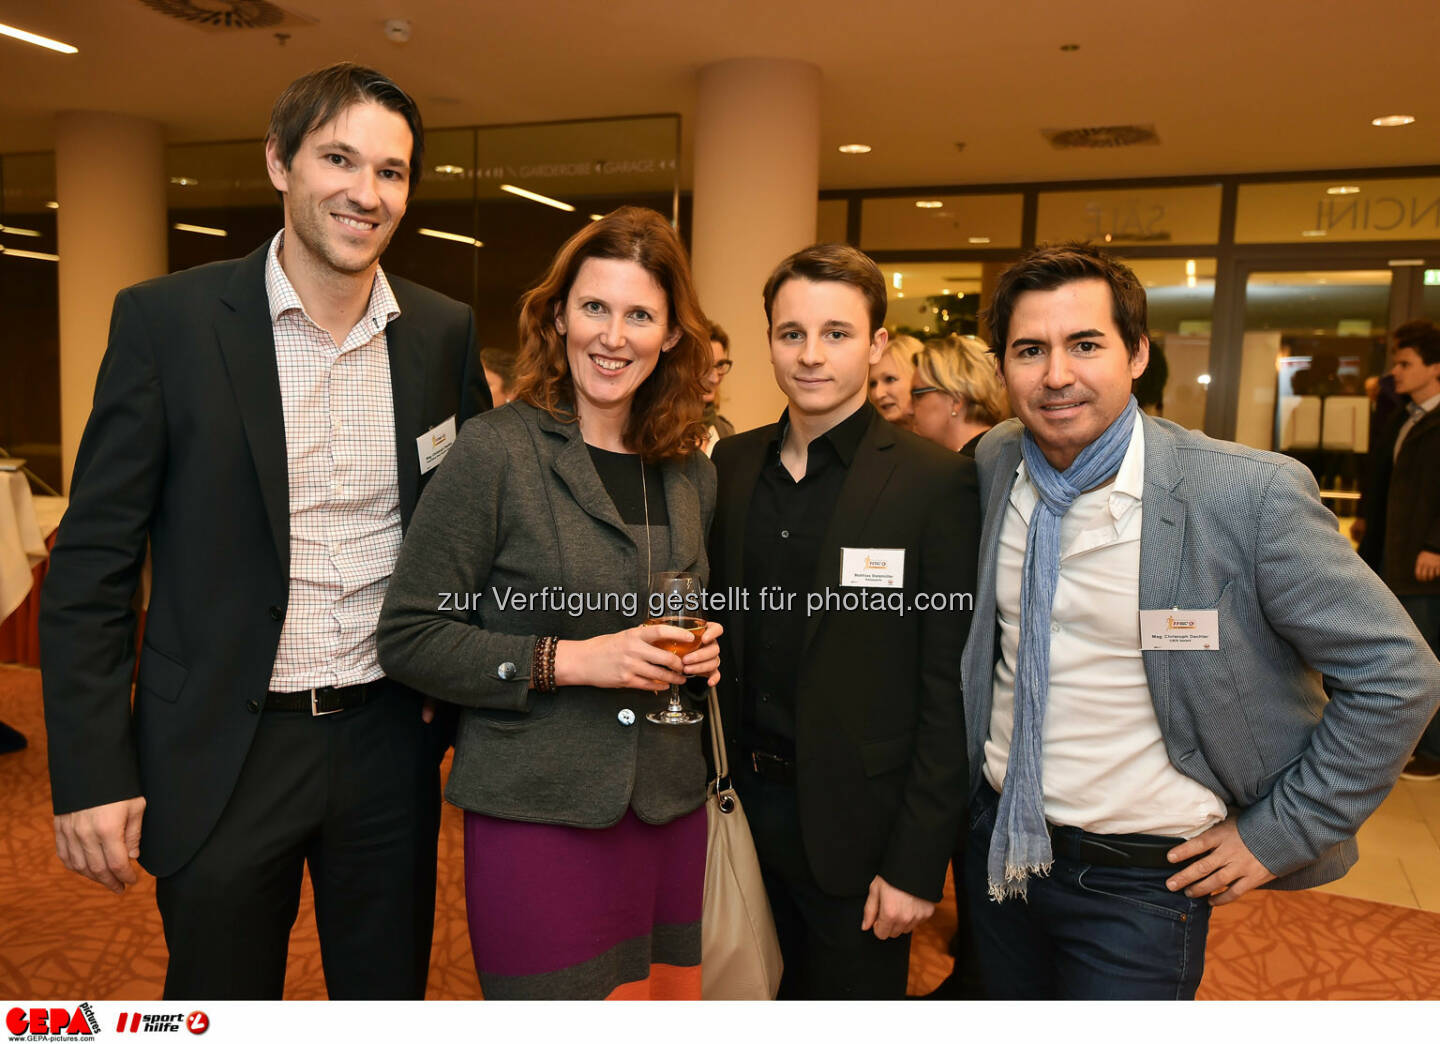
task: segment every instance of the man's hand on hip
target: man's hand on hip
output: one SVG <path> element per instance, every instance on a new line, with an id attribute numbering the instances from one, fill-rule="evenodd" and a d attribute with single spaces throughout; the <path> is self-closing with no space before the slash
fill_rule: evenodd
<path id="1" fill-rule="evenodd" d="M 865 906 L 861 928 L 862 932 L 873 929 L 877 939 L 884 940 L 896 937 L 911 931 L 934 913 L 935 904 L 896 888 L 877 875 L 871 882 Z"/>
<path id="2" fill-rule="evenodd" d="M 1418 582 L 1431 582 L 1440 578 L 1440 555 L 1434 552 L 1422 550 L 1418 554 L 1415 566 L 1415 577 Z"/>
<path id="3" fill-rule="evenodd" d="M 1166 886 L 1172 891 L 1184 890 L 1191 899 L 1210 895 L 1210 905 L 1217 906 L 1232 902 L 1253 889 L 1276 878 L 1251 852 L 1242 841 L 1235 820 L 1227 819 L 1169 851 L 1168 856 L 1173 863 L 1198 856 L 1203 856 L 1171 877 Z"/>
<path id="4" fill-rule="evenodd" d="M 146 802 L 142 796 L 55 816 L 56 854 L 64 866 L 103 885 L 117 894 L 122 894 L 127 886 L 137 883 L 138 875 L 130 860 L 138 859 L 142 818 Z"/>

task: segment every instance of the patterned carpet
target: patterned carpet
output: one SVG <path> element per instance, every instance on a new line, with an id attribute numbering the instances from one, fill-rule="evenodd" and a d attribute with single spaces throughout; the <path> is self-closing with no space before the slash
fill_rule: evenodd
<path id="1" fill-rule="evenodd" d="M 62 869 L 54 854 L 38 671 L 0 666 L 0 718 L 25 733 L 32 743 L 27 750 L 0 759 L 0 998 L 159 999 L 166 957 L 151 878 L 119 897 Z M 1207 999 L 1440 999 L 1440 915 L 1315 892 L 1259 894 L 1215 912 L 1200 997 Z M 464 920 L 460 814 L 447 805 L 441 834 L 439 900 L 428 994 L 431 999 L 463 999 L 479 997 Z M 951 970 L 946 945 L 955 923 L 952 890 L 934 917 L 917 931 L 910 969 L 910 993 L 923 994 L 936 986 Z M 325 995 L 308 886 L 291 943 L 285 995 L 289 999 L 323 999 Z"/>

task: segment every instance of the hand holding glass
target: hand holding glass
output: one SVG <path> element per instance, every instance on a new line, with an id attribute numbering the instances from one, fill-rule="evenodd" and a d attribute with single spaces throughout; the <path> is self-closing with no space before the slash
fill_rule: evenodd
<path id="1" fill-rule="evenodd" d="M 685 572 L 661 572 L 651 575 L 647 604 L 655 611 L 646 621 L 646 625 L 662 625 L 676 627 L 689 631 L 694 639 L 688 643 L 672 638 L 661 638 L 651 643 L 657 647 L 681 657 L 697 648 L 707 626 L 698 609 L 701 587 L 698 576 Z M 685 708 L 680 701 L 679 686 L 671 684 L 669 704 L 667 710 L 646 714 L 647 720 L 657 724 L 673 725 L 696 724 L 703 720 L 703 714 Z"/>

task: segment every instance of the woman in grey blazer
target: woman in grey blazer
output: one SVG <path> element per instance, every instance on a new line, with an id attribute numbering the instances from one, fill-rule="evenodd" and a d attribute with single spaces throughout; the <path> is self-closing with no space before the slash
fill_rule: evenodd
<path id="1" fill-rule="evenodd" d="M 648 723 L 646 713 L 666 706 L 665 689 L 690 678 L 718 681 L 718 624 L 683 659 L 652 644 L 688 632 L 645 624 L 649 573 L 680 569 L 708 577 L 705 541 L 715 502 L 715 471 L 699 448 L 701 401 L 711 350 L 682 247 L 668 223 L 653 211 L 627 207 L 585 227 L 563 246 L 544 280 L 522 301 L 515 401 L 467 422 L 416 511 L 388 591 L 378 630 L 381 663 L 389 676 L 463 709 L 446 797 L 465 810 L 467 908 L 476 965 L 486 997 L 700 996 L 700 915 L 706 842 L 704 762 L 699 727 Z"/>

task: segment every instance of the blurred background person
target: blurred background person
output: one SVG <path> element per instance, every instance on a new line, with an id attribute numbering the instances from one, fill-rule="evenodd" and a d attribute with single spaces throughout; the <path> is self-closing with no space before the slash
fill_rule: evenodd
<path id="1" fill-rule="evenodd" d="M 880 360 L 871 366 L 868 385 L 868 398 L 883 418 L 907 430 L 913 430 L 913 416 L 910 390 L 914 355 L 924 347 L 915 337 L 897 333 L 889 339 L 888 345 Z"/>
<path id="2" fill-rule="evenodd" d="M 705 379 L 704 410 L 701 421 L 707 427 L 703 450 L 708 457 L 718 441 L 735 433 L 734 425 L 718 413 L 718 392 L 721 383 L 734 364 L 729 355 L 729 337 L 717 322 L 709 322 L 709 345 L 711 353 L 712 365 Z"/>
<path id="3" fill-rule="evenodd" d="M 514 348 L 491 348 L 482 348 L 480 355 L 486 379 L 491 392 L 493 402 L 497 407 L 514 399 L 515 363 L 517 352 Z"/>
<path id="4" fill-rule="evenodd" d="M 931 340 L 914 358 L 914 367 L 910 392 L 916 433 L 949 449 L 973 457 L 975 448 L 983 434 L 1009 415 L 1008 401 L 987 346 L 978 338 L 951 334 L 945 338 Z"/>
<path id="5" fill-rule="evenodd" d="M 654 644 L 692 642 L 688 630 L 641 624 L 651 573 L 676 569 L 708 578 L 705 539 L 715 504 L 715 469 L 700 451 L 703 383 L 713 357 L 683 248 L 668 222 L 652 210 L 625 206 L 581 229 L 560 249 L 542 282 L 522 298 L 514 401 L 465 426 L 414 517 L 382 610 L 378 640 L 386 671 L 435 698 L 464 706 L 446 796 L 465 811 L 466 906 L 475 965 L 486 998 L 700 998 L 701 908 L 706 847 L 706 768 L 698 726 L 647 724 L 646 713 L 667 707 L 664 690 L 691 677 L 718 681 L 720 625 L 710 624 L 683 658 Z M 557 593 L 586 600 L 581 609 L 543 596 Z"/>

